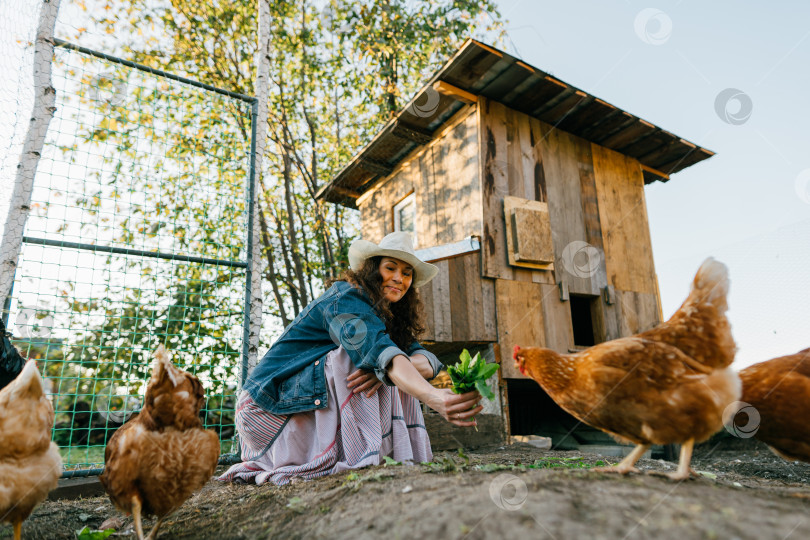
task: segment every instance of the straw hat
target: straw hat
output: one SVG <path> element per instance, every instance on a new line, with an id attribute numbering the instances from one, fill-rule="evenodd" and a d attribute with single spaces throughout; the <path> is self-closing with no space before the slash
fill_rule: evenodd
<path id="1" fill-rule="evenodd" d="M 381 256 L 395 258 L 412 265 L 416 273 L 416 278 L 412 284 L 413 288 L 418 288 L 432 280 L 438 272 L 438 267 L 423 261 L 418 258 L 413 248 L 411 235 L 407 232 L 400 231 L 389 234 L 382 239 L 379 244 L 364 240 L 356 240 L 350 246 L 348 255 L 351 268 L 357 272 L 368 257 Z"/>

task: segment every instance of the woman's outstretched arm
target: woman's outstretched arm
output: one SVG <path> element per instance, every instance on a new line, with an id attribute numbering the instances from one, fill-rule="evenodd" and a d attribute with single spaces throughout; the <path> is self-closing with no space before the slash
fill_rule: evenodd
<path id="1" fill-rule="evenodd" d="M 431 379 L 435 376 L 434 369 L 427 357 L 424 354 L 417 353 L 410 356 L 411 362 L 420 374 L 424 379 Z"/>
<path id="2" fill-rule="evenodd" d="M 399 389 L 421 401 L 436 411 L 449 422 L 455 425 L 464 427 L 476 425 L 475 421 L 469 419 L 480 412 L 484 408 L 477 403 L 481 400 L 481 395 L 476 391 L 469 392 L 464 394 L 454 394 L 450 389 L 439 389 L 434 387 L 421 375 L 406 355 L 397 355 L 391 361 L 388 371 L 388 377 Z"/>
<path id="3" fill-rule="evenodd" d="M 377 377 L 373 371 L 358 369 L 350 374 L 347 378 L 347 388 L 351 389 L 354 393 L 359 393 L 364 392 L 367 397 L 371 397 L 383 384 Z M 417 353 L 410 357 L 411 362 L 416 369 L 420 376 L 427 380 L 431 379 L 435 376 L 434 369 L 430 361 L 425 355 Z"/>

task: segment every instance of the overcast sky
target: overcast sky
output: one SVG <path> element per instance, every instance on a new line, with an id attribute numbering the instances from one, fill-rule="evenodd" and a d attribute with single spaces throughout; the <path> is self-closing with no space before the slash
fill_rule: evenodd
<path id="1" fill-rule="evenodd" d="M 694 272 L 708 255 L 728 264 L 732 280 L 730 317 L 739 349 L 736 367 L 810 347 L 810 285 L 810 148 L 808 91 L 810 80 L 810 2 L 766 3 L 730 1 L 698 2 L 574 1 L 500 0 L 501 13 L 509 20 L 506 50 L 557 77 L 684 138 L 716 152 L 716 156 L 674 175 L 667 184 L 655 183 L 646 189 L 653 248 L 665 318 L 672 314 L 685 297 Z M 13 69 L 8 30 L 19 10 L 10 8 L 16 2 L 0 1 L 0 69 L 9 74 Z M 7 111 L 15 108 L 20 77 L 0 77 L 0 124 L 16 121 Z M 1 142 L 3 173 L 0 184 L 0 222 L 4 220 L 10 188 L 7 138 Z"/>

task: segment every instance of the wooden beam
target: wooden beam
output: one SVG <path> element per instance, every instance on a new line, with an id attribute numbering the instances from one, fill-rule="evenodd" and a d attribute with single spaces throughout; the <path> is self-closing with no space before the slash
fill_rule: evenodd
<path id="1" fill-rule="evenodd" d="M 381 175 L 386 176 L 390 175 L 393 171 L 393 167 L 381 161 L 371 158 L 363 156 L 360 161 L 360 166 L 370 172 Z"/>
<path id="2" fill-rule="evenodd" d="M 562 102 L 553 107 L 549 110 L 542 113 L 543 121 L 555 126 L 563 119 L 586 106 L 589 103 L 587 94 L 577 91 Z"/>
<path id="3" fill-rule="evenodd" d="M 692 148 L 696 148 L 697 146 L 694 144 L 684 139 L 680 138 L 680 142 Z M 713 155 L 713 152 L 712 153 Z"/>
<path id="4" fill-rule="evenodd" d="M 477 102 L 477 96 L 469 92 L 452 85 L 444 81 L 435 81 L 432 88 L 443 95 L 450 96 L 460 101 L 470 104 Z"/>
<path id="5" fill-rule="evenodd" d="M 566 89 L 554 96 L 554 98 L 548 100 L 529 114 L 537 118 L 541 118 L 542 114 L 552 109 L 560 104 L 566 102 L 570 103 L 572 99 L 578 102 L 581 98 L 575 94 L 574 90 L 570 88 L 566 88 Z"/>
<path id="6" fill-rule="evenodd" d="M 568 85 L 561 81 L 549 75 L 548 74 L 545 78 L 546 80 L 563 88 L 567 89 Z"/>
<path id="7" fill-rule="evenodd" d="M 427 144 L 433 140 L 433 135 L 430 133 L 414 126 L 411 126 L 399 120 L 392 131 L 392 135 L 414 142 L 420 145 L 424 145 Z"/>
<path id="8" fill-rule="evenodd" d="M 474 236 L 469 237 L 457 242 L 439 245 L 421 249 L 416 251 L 417 255 L 421 260 L 432 263 L 441 260 L 456 257 L 470 253 L 480 251 L 480 242 L 478 237 Z"/>
<path id="9" fill-rule="evenodd" d="M 60 478 L 56 489 L 52 490 L 48 495 L 48 500 L 54 501 L 67 499 L 72 500 L 81 498 L 96 497 L 104 494 L 104 488 L 99 481 L 97 476 L 93 477 L 81 478 Z"/>
<path id="10" fill-rule="evenodd" d="M 661 178 L 665 181 L 669 181 L 670 177 L 669 175 L 656 169 L 640 163 L 641 169 L 644 171 L 657 176 Z"/>
<path id="11" fill-rule="evenodd" d="M 495 49 L 476 40 L 473 40 L 475 44 L 491 53 L 500 57 L 503 57 L 503 54 L 499 51 Z"/>
<path id="12" fill-rule="evenodd" d="M 602 100 L 598 98 L 593 99 L 598 103 L 602 105 L 606 106 L 612 109 L 616 109 L 616 107 L 609 103 Z"/>
<path id="13" fill-rule="evenodd" d="M 329 192 L 343 196 L 351 198 L 355 200 L 359 198 L 360 194 L 350 189 L 344 187 L 338 186 L 331 186 L 327 185 L 323 193 Z"/>
<path id="14" fill-rule="evenodd" d="M 598 144 L 617 151 L 621 148 L 636 142 L 640 139 L 645 137 L 656 131 L 655 127 L 649 123 L 637 118 L 635 122 L 605 138 L 599 140 Z"/>

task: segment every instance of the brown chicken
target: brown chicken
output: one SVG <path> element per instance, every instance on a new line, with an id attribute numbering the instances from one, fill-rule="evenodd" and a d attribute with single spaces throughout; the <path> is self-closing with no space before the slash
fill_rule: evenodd
<path id="1" fill-rule="evenodd" d="M 810 409 L 810 347 L 795 354 L 777 358 L 750 366 L 740 372 L 743 388 L 742 401 L 753 406 L 760 418 L 751 418 L 751 410 L 741 409 L 749 417 L 740 423 L 741 417 L 736 418 L 735 428 L 744 428 L 742 435 L 751 434 L 755 429 L 755 437 L 769 445 L 776 454 L 790 461 L 800 460 L 810 463 L 810 424 L 807 420 L 807 414 Z"/>
<path id="2" fill-rule="evenodd" d="M 147 538 L 154 539 L 163 520 L 186 501 L 193 493 L 209 481 L 217 464 L 220 449 L 218 437 L 214 431 L 203 429 L 199 414 L 204 398 L 203 387 L 196 377 L 173 366 L 162 344 L 157 350 L 151 379 L 146 391 L 144 406 L 139 415 L 122 426 L 109 441 L 105 453 L 105 469 L 100 479 L 115 506 L 122 511 L 133 514 L 136 533 L 139 540 L 143 539 L 141 515 L 156 515 L 158 520 Z"/>
<path id="3" fill-rule="evenodd" d="M 684 479 L 694 474 L 690 466 L 693 445 L 708 438 L 722 427 L 724 408 L 739 399 L 741 386 L 739 376 L 729 368 L 737 351 L 726 316 L 729 281 L 726 266 L 710 258 L 703 263 L 698 271 L 687 299 L 670 319 L 655 328 L 637 335 L 605 342 L 575 354 L 560 354 L 548 349 L 515 347 L 514 357 L 520 371 L 537 381 L 558 405 L 581 421 L 609 433 L 621 441 L 632 441 L 638 446 L 616 466 L 603 469 L 624 474 L 637 471 L 634 465 L 651 444 L 682 443 L 679 467 L 675 473 L 667 474 L 671 479 Z"/>
<path id="4" fill-rule="evenodd" d="M 33 360 L 29 360 L 14 381 L 0 391 L 0 522 L 9 522 L 13 524 L 15 540 L 20 540 L 22 522 L 28 517 L 36 506 L 45 499 L 50 491 L 57 487 L 58 480 L 62 473 L 62 461 L 57 445 L 50 440 L 54 419 L 53 407 L 43 388 L 43 382 Z"/>

